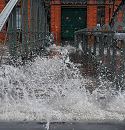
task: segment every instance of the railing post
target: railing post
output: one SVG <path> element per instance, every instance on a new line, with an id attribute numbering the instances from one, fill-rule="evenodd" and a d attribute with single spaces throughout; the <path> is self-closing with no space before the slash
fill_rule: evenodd
<path id="1" fill-rule="evenodd" d="M 111 56 L 111 70 L 113 79 L 113 81 L 116 75 L 116 55 L 117 57 L 116 52 L 116 45 L 117 47 L 116 43 L 117 44 L 114 40 L 113 38 L 113 34 L 111 34 L 112 39 L 111 40 L 112 53 Z"/>
<path id="2" fill-rule="evenodd" d="M 85 46 L 84 48 L 85 44 L 85 40 L 84 33 L 82 33 L 81 36 L 80 42 L 82 42 L 81 46 L 83 51 L 84 54 L 85 52 Z"/>
<path id="3" fill-rule="evenodd" d="M 121 60 L 120 69 L 119 75 L 121 76 L 119 76 L 120 80 L 120 88 L 123 89 L 124 89 L 124 83 L 125 73 L 124 75 L 125 71 L 125 47 L 124 43 L 125 45 L 124 40 L 121 40 L 121 45 L 122 43 L 121 50 L 121 58 L 120 56 Z"/>
<path id="4" fill-rule="evenodd" d="M 98 35 L 100 36 L 99 40 L 100 38 L 99 47 L 99 56 L 102 61 L 103 61 L 104 55 L 104 34 L 102 33 Z"/>
<path id="5" fill-rule="evenodd" d="M 10 16 L 8 24 L 8 30 L 9 34 L 8 32 L 9 36 L 8 42 L 9 46 L 9 51 L 11 55 L 14 59 L 17 58 L 17 41 L 16 26 L 16 7 L 14 7 L 14 8 L 11 15 Z"/>
<path id="6" fill-rule="evenodd" d="M 110 68 L 111 56 L 111 37 L 109 33 L 108 33 L 107 46 L 107 67 Z"/>
<path id="7" fill-rule="evenodd" d="M 74 45 L 77 49 L 78 47 L 78 45 L 77 36 L 79 34 L 75 33 L 74 33 Z"/>
<path id="8" fill-rule="evenodd" d="M 97 39 L 95 35 L 94 38 L 95 36 L 94 40 L 95 38 L 94 43 L 93 50 L 94 56 L 96 56 L 96 52 L 97 48 L 96 50 L 97 46 Z"/>
<path id="9" fill-rule="evenodd" d="M 28 51 L 29 53 L 28 47 L 28 43 L 29 45 L 28 40 L 28 0 L 22 0 L 22 22 L 21 20 L 22 26 L 22 54 L 20 55 L 24 56 L 21 58 L 25 59 L 26 58 L 27 60 L 28 56 Z"/>

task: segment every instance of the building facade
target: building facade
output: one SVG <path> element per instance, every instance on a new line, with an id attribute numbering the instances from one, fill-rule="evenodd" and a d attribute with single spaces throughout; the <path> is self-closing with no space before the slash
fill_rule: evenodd
<path id="1" fill-rule="evenodd" d="M 90 29 L 94 28 L 98 25 L 101 26 L 105 24 L 109 24 L 110 21 L 112 17 L 114 11 L 115 11 L 122 0 L 51 0 L 49 4 L 50 6 L 49 14 L 50 18 L 49 22 L 50 28 L 51 33 L 53 33 L 55 40 L 59 46 L 63 39 L 64 40 L 73 40 L 74 35 L 74 31 L 78 31 L 77 30 L 86 28 Z M 7 3 L 7 0 L 0 0 L 0 12 L 2 11 Z M 20 20 L 20 7 L 18 7 L 17 12 L 18 16 L 17 23 L 18 29 L 19 29 L 21 25 Z M 4 41 L 5 37 L 5 33 L 0 33 L 0 41 Z M 119 12 L 118 15 L 118 19 L 120 20 L 122 16 L 123 12 Z M 6 25 L 3 29 L 4 32 L 5 32 L 7 28 Z M 30 11 L 30 0 L 27 1 L 29 1 L 29 5 L 28 7 Z"/>
<path id="2" fill-rule="evenodd" d="M 112 17 L 113 13 L 121 2 L 121 0 L 81 0 L 52 0 L 51 3 L 51 7 L 50 11 L 51 17 L 51 33 L 52 31 L 55 37 L 55 40 L 59 43 L 63 40 L 73 39 L 74 30 L 75 31 L 85 28 L 91 29 L 99 25 L 101 26 L 105 24 L 109 24 L 110 21 Z M 118 14 L 118 18 L 119 20 L 122 16 L 123 12 L 122 12 Z"/>

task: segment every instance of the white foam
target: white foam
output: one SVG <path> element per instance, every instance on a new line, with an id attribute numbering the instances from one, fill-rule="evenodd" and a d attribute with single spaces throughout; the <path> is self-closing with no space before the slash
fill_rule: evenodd
<path id="1" fill-rule="evenodd" d="M 91 95 L 84 87 L 90 84 L 88 83 L 92 83 L 91 79 L 87 79 L 81 76 L 80 71 L 76 68 L 74 64 L 69 61 L 68 54 L 69 51 L 65 48 L 59 48 L 59 47 L 55 50 L 60 52 L 61 56 L 55 56 L 52 58 L 45 57 L 43 58 L 37 57 L 34 62 L 22 67 L 15 67 L 8 65 L 2 65 L 0 68 L 0 120 L 8 120 L 21 121 L 25 120 L 46 121 L 50 122 L 51 121 L 70 121 L 75 120 L 79 121 L 86 120 L 124 120 L 125 116 L 125 103 L 124 94 L 116 97 L 109 98 L 111 100 L 106 101 L 106 109 L 99 105 L 98 98 L 99 92 L 97 88 Z M 103 93 L 107 98 L 107 100 L 111 93 L 108 93 L 108 90 Z M 103 82 L 101 86 L 107 86 L 107 84 Z M 119 105 L 118 109 L 116 106 Z M 48 129 L 48 124 L 47 127 Z"/>

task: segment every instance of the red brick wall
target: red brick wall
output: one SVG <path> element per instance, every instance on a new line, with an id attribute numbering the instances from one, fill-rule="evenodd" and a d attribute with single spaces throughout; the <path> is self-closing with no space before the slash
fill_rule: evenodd
<path id="1" fill-rule="evenodd" d="M 5 0 L 0 0 L 0 12 L 2 12 L 2 11 L 5 6 Z M 0 42 L 3 42 L 5 38 L 5 35 L 4 34 L 0 32 Z M 5 27 L 2 29 L 5 30 Z"/>
<path id="2" fill-rule="evenodd" d="M 51 31 L 54 35 L 55 40 L 58 46 L 59 44 L 60 46 L 61 38 L 61 4 L 60 0 L 52 0 L 51 3 L 50 16 L 51 14 L 51 22 L 50 20 L 51 24 Z"/>
<path id="3" fill-rule="evenodd" d="M 105 7 L 105 24 L 108 24 L 110 20 L 109 18 L 110 16 L 109 17 L 110 13 L 109 15 L 110 9 L 109 11 L 109 7 L 108 3 L 109 5 L 109 0 L 106 0 L 106 4 L 107 4 Z"/>
<path id="4" fill-rule="evenodd" d="M 97 24 L 97 9 L 96 0 L 88 0 L 87 13 L 87 28 L 91 28 L 90 29 L 95 27 Z M 93 5 L 92 6 L 92 4 L 93 4 Z M 94 4 L 95 4 L 95 5 L 94 6 Z"/>
<path id="5" fill-rule="evenodd" d="M 0 0 L 0 13 L 2 11 L 5 5 L 5 0 Z"/>

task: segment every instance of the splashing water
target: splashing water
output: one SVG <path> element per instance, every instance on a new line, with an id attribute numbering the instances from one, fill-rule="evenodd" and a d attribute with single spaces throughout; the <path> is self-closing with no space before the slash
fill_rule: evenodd
<path id="1" fill-rule="evenodd" d="M 101 84 L 100 88 L 104 88 L 103 93 L 105 96 L 104 100 L 100 100 L 100 94 L 103 90 L 98 88 L 91 94 L 85 89 L 85 86 L 90 84 L 91 79 L 87 79 L 82 76 L 79 71 L 75 64 L 71 63 L 68 56 L 69 51 L 72 48 L 60 48 L 54 47 L 57 52 L 58 50 L 58 55 L 51 57 L 37 57 L 33 63 L 31 62 L 24 66 L 15 67 L 8 65 L 2 65 L 0 68 L 0 120 L 4 120 L 25 121 L 23 120 L 32 121 L 49 121 L 47 122 L 54 121 L 68 121 L 99 120 L 124 120 L 125 116 L 125 94 L 120 94 L 116 96 L 111 96 L 112 92 L 106 89 L 107 84 L 110 85 L 108 82 Z M 48 123 L 47 128 L 50 127 Z M 99 102 L 104 102 L 102 104 Z"/>

